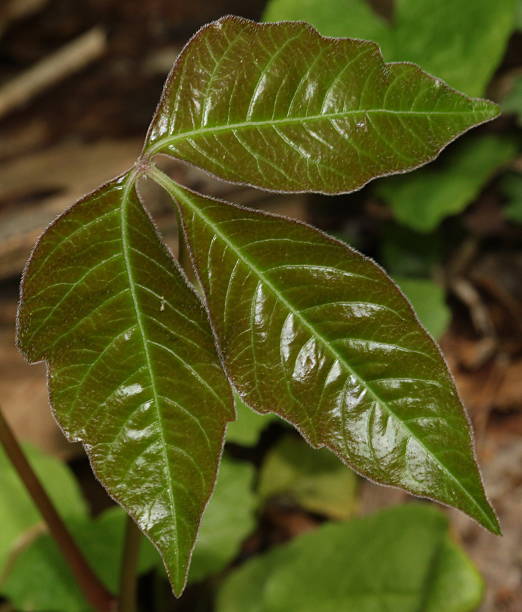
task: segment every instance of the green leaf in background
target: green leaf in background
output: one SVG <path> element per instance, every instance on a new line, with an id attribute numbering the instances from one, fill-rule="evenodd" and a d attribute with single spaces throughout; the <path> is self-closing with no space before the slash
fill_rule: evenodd
<path id="1" fill-rule="evenodd" d="M 451 312 L 445 301 L 445 292 L 441 287 L 429 279 L 398 278 L 394 277 L 395 281 L 410 301 L 420 321 L 434 338 L 440 338 L 446 330 L 450 320 Z"/>
<path id="2" fill-rule="evenodd" d="M 379 44 L 387 61 L 411 61 L 419 64 L 428 72 L 438 76 L 457 89 L 475 96 L 483 94 L 490 79 L 501 60 L 509 37 L 515 25 L 516 0 L 503 0 L 496 2 L 483 0 L 395 0 L 393 16 L 390 23 L 377 15 L 366 0 L 271 0 L 264 15 L 264 21 L 303 20 L 315 26 L 323 35 L 353 37 L 373 40 Z"/>
<path id="3" fill-rule="evenodd" d="M 501 188 L 504 194 L 507 198 L 507 202 L 504 208 L 504 214 L 507 219 L 516 223 L 522 223 L 522 174 L 509 174 L 504 177 L 501 183 Z"/>
<path id="4" fill-rule="evenodd" d="M 327 524 L 245 564 L 229 576 L 219 595 L 217 612 L 286 612 L 291 609 L 303 612 L 396 612 L 469 612 L 475 610 L 481 599 L 483 589 L 482 580 L 467 558 L 449 538 L 447 519 L 432 507 L 410 504 L 383 511 L 377 514 L 343 523 Z"/>
<path id="5" fill-rule="evenodd" d="M 2 448 L 0 448 L 0 580 L 4 572 L 9 555 L 17 544 L 21 543 L 21 538 L 30 528 L 42 522 L 41 516 L 6 456 Z M 78 485 L 68 467 L 61 461 L 42 452 L 35 448 L 24 444 L 24 452 L 54 504 L 62 516 L 66 518 L 80 519 L 87 516 L 87 508 Z"/>
<path id="6" fill-rule="evenodd" d="M 198 581 L 210 574 L 218 572 L 231 562 L 238 553 L 242 542 L 254 528 L 255 524 L 254 514 L 257 504 L 257 500 L 253 492 L 254 468 L 249 464 L 230 460 L 224 457 L 221 464 L 216 488 L 203 517 L 195 548 L 189 576 L 189 581 Z"/>
<path id="7" fill-rule="evenodd" d="M 514 113 L 517 117 L 517 124 L 522 128 L 522 76 L 520 76 L 515 79 L 509 92 L 503 100 L 502 103 L 502 110 L 506 113 Z"/>
<path id="8" fill-rule="evenodd" d="M 17 611 L 38 612 L 92 612 L 61 553 L 50 535 L 44 534 L 19 554 L 4 583 L 0 588 L 0 592 L 8 598 Z M 99 577 L 112 593 L 117 593 L 126 519 L 124 512 L 118 508 L 111 508 L 94 520 L 86 518 L 67 522 L 72 534 L 87 559 Z M 158 562 L 158 554 L 144 537 L 140 544 L 140 554 L 138 568 L 138 573 L 146 572 Z"/>
<path id="9" fill-rule="evenodd" d="M 46 231 L 33 253 L 24 278 L 19 316 L 19 345 L 31 362 L 46 360 L 49 366 L 50 395 L 56 417 L 70 439 L 83 441 L 97 477 L 160 550 L 176 593 L 182 592 L 201 514 L 213 489 L 227 421 L 234 418 L 230 388 L 219 363 L 208 321 L 199 299 L 186 282 L 137 199 L 131 174 L 118 178 L 74 205 Z"/>
<path id="10" fill-rule="evenodd" d="M 228 424 L 226 435 L 226 441 L 245 446 L 255 446 L 258 442 L 262 431 L 277 417 L 269 414 L 260 414 L 249 408 L 237 394 L 235 395 L 236 420 Z"/>
<path id="11" fill-rule="evenodd" d="M 303 508 L 311 512 L 342 520 L 348 518 L 354 511 L 357 476 L 326 449 L 313 449 L 303 441 L 293 436 L 285 436 L 267 455 L 261 469 L 258 490 L 261 497 L 265 499 L 276 497 L 296 502 Z"/>
<path id="12" fill-rule="evenodd" d="M 207 198 L 179 186 L 156 168 L 150 175 L 171 194 L 178 205 L 186 239 L 194 261 L 229 377 L 246 403 L 257 411 L 276 413 L 294 425 L 312 446 L 327 446 L 352 468 L 380 483 L 403 487 L 414 494 L 432 497 L 462 509 L 494 532 L 498 532 L 498 522 L 486 499 L 474 458 L 468 421 L 440 351 L 418 322 L 410 305 L 382 269 L 346 245 L 305 224 Z"/>
<path id="13" fill-rule="evenodd" d="M 465 140 L 454 147 L 447 153 L 440 168 L 436 167 L 425 168 L 409 176 L 393 177 L 374 185 L 376 193 L 391 205 L 397 221 L 419 232 L 428 232 L 434 229 L 445 217 L 459 213 L 475 199 L 497 170 L 512 159 L 516 155 L 517 147 L 514 141 L 493 135 L 487 135 Z"/>
<path id="14" fill-rule="evenodd" d="M 431 277 L 444 256 L 447 239 L 447 235 L 439 231 L 428 233 L 420 233 L 391 221 L 385 226 L 380 241 L 379 261 L 382 261 L 385 268 L 391 276 L 415 278 Z"/>
<path id="15" fill-rule="evenodd" d="M 350 39 L 336 40 L 322 37 L 311 27 L 302 23 L 260 24 L 236 17 L 225 17 L 201 29 L 181 53 L 168 79 L 148 136 L 144 154 L 150 157 L 161 152 L 190 162 L 224 179 L 280 191 L 348 192 L 360 187 L 373 178 L 413 169 L 435 158 L 443 147 L 465 131 L 496 116 L 499 109 L 491 102 L 466 97 L 410 63 L 384 64 L 378 47 L 370 42 Z"/>

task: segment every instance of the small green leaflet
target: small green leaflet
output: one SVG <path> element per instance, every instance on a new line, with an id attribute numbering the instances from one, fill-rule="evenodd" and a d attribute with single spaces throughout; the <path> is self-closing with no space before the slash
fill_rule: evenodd
<path id="1" fill-rule="evenodd" d="M 417 315 L 422 323 L 434 338 L 440 338 L 446 329 L 450 321 L 451 312 L 445 302 L 445 293 L 443 289 L 430 279 L 422 278 L 402 278 L 393 277 L 396 283 L 410 301 Z"/>
<path id="2" fill-rule="evenodd" d="M 520 0 L 502 0 L 498 3 L 487 0 L 400 0 L 393 0 L 393 16 L 389 22 L 376 13 L 368 0 L 270 0 L 264 15 L 264 21 L 301 20 L 311 23 L 325 36 L 346 36 L 372 40 L 379 44 L 387 61 L 410 61 L 421 65 L 426 71 L 443 79 L 452 86 L 471 95 L 482 95 L 502 57 L 510 35 L 515 27 L 515 4 L 522 15 Z"/>
<path id="3" fill-rule="evenodd" d="M 517 146 L 515 141 L 490 134 L 464 140 L 445 152 L 443 163 L 438 167 L 431 166 L 420 170 L 409 176 L 401 176 L 391 177 L 375 184 L 375 192 L 391 205 L 396 218 L 400 223 L 420 232 L 429 232 L 436 228 L 445 217 L 459 213 L 476 198 L 497 171 L 516 156 Z"/>
<path id="4" fill-rule="evenodd" d="M 383 511 L 377 514 L 337 524 L 327 524 L 249 561 L 229 575 L 219 594 L 217 612 L 285 612 L 292 610 L 308 612 L 471 612 L 477 609 L 483 594 L 483 583 L 478 573 L 469 560 L 450 538 L 446 518 L 434 509 L 416 504 L 408 504 Z M 353 551 L 360 551 L 355 557 Z"/>
<path id="5" fill-rule="evenodd" d="M 238 553 L 242 542 L 255 527 L 254 511 L 257 505 L 257 500 L 253 491 L 254 467 L 246 462 L 233 461 L 224 455 L 221 464 L 216 489 L 204 513 L 199 532 L 189 575 L 189 581 L 194 582 L 221 571 Z"/>
<path id="6" fill-rule="evenodd" d="M 356 190 L 373 178 L 413 169 L 435 158 L 444 146 L 470 128 L 495 117 L 499 111 L 492 102 L 465 97 L 414 65 L 406 63 L 385 64 L 376 44 L 360 40 L 324 38 L 309 25 L 302 23 L 259 24 L 236 17 L 225 17 L 201 29 L 181 53 L 167 81 L 161 100 L 150 128 L 144 152 L 145 156 L 166 153 L 199 166 L 221 178 L 278 191 L 312 191 L 332 194 Z"/>
<path id="7" fill-rule="evenodd" d="M 156 168 L 149 174 L 172 195 L 178 206 L 185 234 L 229 377 L 246 404 L 260 412 L 273 412 L 293 424 L 313 447 L 326 446 L 357 471 L 377 482 L 401 487 L 417 495 L 431 497 L 461 509 L 496 534 L 499 530 L 497 519 L 486 499 L 474 458 L 469 426 L 452 380 L 437 346 L 419 323 L 409 303 L 381 268 L 354 250 L 307 225 L 205 197 L 177 185 Z"/>
<path id="8" fill-rule="evenodd" d="M 137 199 L 131 173 L 109 183 L 72 207 L 47 230 L 33 253 L 25 274 L 19 317 L 19 345 L 31 362 L 46 360 L 48 364 L 51 402 L 56 416 L 69 439 L 83 441 L 98 479 L 125 509 L 161 552 L 176 593 L 183 589 L 202 511 L 213 489 L 227 421 L 234 419 L 229 386 L 219 365 L 207 319 L 198 298 L 188 286 Z"/>
<path id="9" fill-rule="evenodd" d="M 340 520 L 347 519 L 354 512 L 356 505 L 357 477 L 352 471 L 338 461 L 336 457 L 325 449 L 313 449 L 296 436 L 287 435 L 272 447 L 265 457 L 259 476 L 258 493 L 264 500 L 275 498 L 283 502 L 297 504 L 310 512 Z"/>

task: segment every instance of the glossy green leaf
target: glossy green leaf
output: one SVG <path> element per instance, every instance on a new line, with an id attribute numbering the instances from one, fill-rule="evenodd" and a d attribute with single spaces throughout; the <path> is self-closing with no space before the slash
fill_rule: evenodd
<path id="1" fill-rule="evenodd" d="M 489 135 L 467 140 L 454 147 L 445 157 L 441 168 L 425 168 L 408 177 L 393 177 L 375 185 L 376 193 L 391 205 L 395 216 L 398 221 L 417 231 L 425 232 L 433 230 L 446 217 L 460 212 L 475 199 L 497 170 L 516 155 L 517 149 L 515 142 L 495 135 Z"/>
<path id="2" fill-rule="evenodd" d="M 459 548 L 449 538 L 446 518 L 431 507 L 411 504 L 390 509 L 375 515 L 342 523 L 328 524 L 298 537 L 288 545 L 277 548 L 264 555 L 246 563 L 229 577 L 219 594 L 217 612 L 286 612 L 293 609 L 302 612 L 421 612 L 472 612 L 480 602 L 483 588 L 480 576 Z"/>
<path id="3" fill-rule="evenodd" d="M 226 422 L 234 417 L 229 387 L 220 367 L 204 310 L 160 240 L 150 220 L 135 196 L 131 173 L 113 181 L 76 204 L 46 231 L 33 253 L 24 278 L 19 318 L 18 343 L 31 362 L 45 360 L 49 368 L 50 394 L 54 412 L 69 439 L 83 441 L 96 474 L 108 491 L 131 515 L 160 551 L 177 594 L 183 587 L 200 517 L 214 486 Z"/>
<path id="4" fill-rule="evenodd" d="M 504 211 L 506 218 L 516 223 L 522 223 L 522 174 L 509 174 L 504 177 L 501 183 L 501 188 L 504 194 L 507 198 L 507 202 Z"/>
<path id="5" fill-rule="evenodd" d="M 0 445 L 0 579 L 3 573 L 10 554 L 30 528 L 42 522 L 42 518 Z M 31 446 L 24 445 L 25 454 L 50 497 L 62 516 L 68 518 L 81 518 L 87 516 L 87 508 L 79 487 L 67 466 L 59 460 L 46 454 Z"/>
<path id="6" fill-rule="evenodd" d="M 345 245 L 304 224 L 208 198 L 182 188 L 156 169 L 151 175 L 168 190 L 178 204 L 184 228 L 228 374 L 244 401 L 259 412 L 274 412 L 293 424 L 314 447 L 326 446 L 356 470 L 378 482 L 402 487 L 418 495 L 429 496 L 462 509 L 494 532 L 498 531 L 497 520 L 485 497 L 473 453 L 469 425 L 452 380 L 437 346 L 419 324 L 408 302 L 382 270 L 371 261 Z"/>
<path id="7" fill-rule="evenodd" d="M 61 553 L 50 535 L 44 534 L 36 540 L 17 557 L 0 591 L 18 611 L 37 612 L 45 611 L 54 612 L 91 612 L 92 608 L 85 602 L 85 598 Z M 68 521 L 70 530 L 85 556 L 102 581 L 112 593 L 117 594 L 126 518 L 125 514 L 118 508 L 111 508 L 94 520 L 88 519 Z M 140 544 L 140 553 L 138 565 L 138 574 L 150 570 L 157 562 L 158 554 L 144 538 Z"/>
<path id="8" fill-rule="evenodd" d="M 312 27 L 302 23 L 259 24 L 236 17 L 226 17 L 206 26 L 194 36 L 179 57 L 169 77 L 148 135 L 145 156 L 166 153 L 199 166 L 224 179 L 282 191 L 346 192 L 359 188 L 373 178 L 413 169 L 433 159 L 444 146 L 468 129 L 496 116 L 499 110 L 492 102 L 465 97 L 414 65 L 405 63 L 385 64 L 377 46 L 370 42 L 351 39 L 336 40 L 322 37 Z"/>
<path id="9" fill-rule="evenodd" d="M 471 95 L 482 95 L 489 81 L 502 58 L 508 39 L 515 25 L 515 4 L 521 0 L 503 0 L 493 3 L 487 0 L 395 0 L 393 14 L 390 23 L 375 13 L 368 0 L 270 0 L 264 16 L 264 21 L 303 20 L 315 26 L 323 35 L 353 37 L 373 40 L 381 46 L 385 59 L 389 61 L 411 61 L 419 64 L 427 71 L 447 81 L 450 85 Z"/>
<path id="10" fill-rule="evenodd" d="M 394 277 L 395 281 L 410 301 L 419 319 L 434 338 L 440 338 L 447 328 L 451 316 L 451 312 L 445 302 L 445 294 L 444 290 L 430 279 L 414 278 L 400 278 Z"/>
<path id="11" fill-rule="evenodd" d="M 291 436 L 286 436 L 272 448 L 266 457 L 261 469 L 258 490 L 261 497 L 265 499 L 275 498 L 297 504 L 309 511 L 336 519 L 347 519 L 354 510 L 357 476 L 325 449 L 314 450 L 302 440 Z"/>
<path id="12" fill-rule="evenodd" d="M 224 457 L 222 461 L 215 491 L 205 511 L 198 536 L 189 576 L 189 581 L 196 581 L 221 570 L 238 554 L 242 542 L 254 528 L 255 524 L 254 512 L 257 504 L 253 489 L 254 468 L 248 464 L 230 460 Z"/>

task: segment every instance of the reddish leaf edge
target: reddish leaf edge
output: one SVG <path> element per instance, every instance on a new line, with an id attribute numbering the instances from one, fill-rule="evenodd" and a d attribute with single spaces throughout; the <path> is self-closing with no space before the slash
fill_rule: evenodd
<path id="1" fill-rule="evenodd" d="M 160 98 L 147 131 L 144 144 L 140 156 L 146 165 L 151 164 L 156 156 L 164 156 L 205 172 L 208 176 L 225 183 L 255 188 L 266 192 L 286 194 L 311 193 L 330 196 L 354 193 L 362 189 L 376 179 L 406 174 L 423 167 L 436 160 L 445 149 L 462 136 L 471 130 L 494 120 L 502 114 L 501 107 L 494 102 L 480 97 L 469 96 L 451 86 L 444 80 L 422 69 L 418 64 L 408 61 L 398 61 L 386 62 L 380 47 L 376 42 L 354 37 L 335 37 L 322 35 L 314 26 L 304 21 L 259 22 L 238 16 L 230 14 L 206 24 L 196 31 L 181 50 L 166 78 Z M 380 60 L 384 66 L 400 65 L 408 65 L 414 67 L 418 72 L 442 83 L 452 92 L 470 102 L 488 102 L 492 111 L 492 115 L 461 131 L 452 138 L 432 156 L 419 164 L 411 166 L 403 170 L 381 173 L 370 178 L 354 189 L 343 191 L 317 191 L 272 189 L 264 187 L 245 181 L 234 181 L 225 179 L 201 166 L 171 154 L 160 151 L 162 140 L 158 141 L 155 145 L 149 148 L 148 142 L 161 112 L 162 105 L 171 93 L 173 76 L 179 71 L 180 60 L 187 52 L 190 46 L 205 34 L 209 29 L 216 28 L 220 29 L 225 21 L 232 21 L 243 24 L 267 29 L 279 25 L 290 23 L 302 25 L 318 38 L 326 40 L 353 40 L 366 43 L 373 46 Z"/>
<path id="2" fill-rule="evenodd" d="M 467 422 L 468 435 L 470 440 L 470 446 L 482 492 L 490 510 L 490 516 L 479 506 L 475 499 L 471 498 L 484 518 L 483 522 L 463 510 L 428 495 L 413 494 L 403 487 L 382 482 L 369 476 L 362 470 L 345 461 L 342 457 L 330 449 L 338 457 L 340 461 L 360 476 L 377 485 L 404 491 L 415 498 L 426 499 L 453 510 L 457 509 L 475 522 L 495 535 L 501 536 L 502 532 L 498 516 L 486 492 L 483 475 L 478 460 L 475 437 L 470 416 L 462 401 L 455 383 L 455 379 L 449 368 L 439 345 L 419 319 L 409 300 L 397 284 L 387 273 L 382 266 L 369 257 L 350 247 L 345 243 L 316 228 L 305 222 L 282 215 L 265 211 L 255 210 L 260 216 L 282 219 L 314 230 L 333 243 L 355 251 L 364 259 L 373 263 L 390 281 L 395 290 L 404 298 L 417 323 L 426 334 L 443 361 L 450 378 L 454 386 Z M 178 184 L 155 166 L 149 166 L 145 176 L 154 181 L 169 193 L 180 217 L 181 215 L 180 206 L 172 192 L 174 190 L 185 190 L 197 196 L 201 195 L 196 191 Z M 203 293 L 201 298 L 213 333 L 217 352 L 224 371 L 232 388 L 249 408 L 257 414 L 265 414 L 268 412 L 261 412 L 249 403 L 235 385 L 226 366 L 218 335 L 212 320 L 206 297 Z M 317 447 L 301 429 L 280 415 L 276 415 L 296 430 L 312 448 L 324 448 L 324 444 Z M 193 269 L 200 284 L 201 280 L 195 264 L 195 259 L 186 235 L 185 226 L 183 232 Z M 221 198 L 211 198 L 216 201 L 240 209 L 249 210 L 248 207 L 229 202 Z"/>
<path id="3" fill-rule="evenodd" d="M 187 567 L 183 574 L 175 573 L 167 564 L 158 545 L 142 530 L 134 513 L 127 510 L 105 485 L 99 475 L 89 453 L 90 445 L 79 438 L 69 434 L 60 422 L 52 401 L 50 390 L 50 383 L 51 367 L 46 359 L 32 360 L 21 346 L 20 321 L 20 313 L 25 304 L 24 295 L 25 280 L 30 271 L 32 260 L 37 257 L 40 244 L 49 230 L 65 217 L 73 213 L 76 206 L 102 193 L 106 188 L 115 183 L 127 181 L 129 189 L 135 188 L 139 200 L 163 247 L 168 253 L 180 273 L 188 288 L 202 304 L 207 313 L 206 306 L 190 281 L 179 262 L 163 239 L 155 221 L 144 203 L 144 199 L 140 193 L 138 181 L 149 168 L 149 164 L 138 158 L 134 166 L 112 179 L 105 182 L 86 194 L 71 205 L 48 224 L 46 228 L 37 239 L 24 265 L 19 286 L 19 297 L 16 315 L 15 328 L 15 343 L 18 351 L 28 365 L 44 364 L 47 393 L 47 398 L 51 414 L 59 430 L 69 443 L 81 443 L 93 474 L 111 500 L 115 502 L 134 522 L 142 535 L 147 538 L 159 555 L 170 582 L 173 594 L 178 599 L 182 596 L 187 585 L 192 559 L 197 542 L 197 537 L 189 553 Z M 226 440 L 226 428 L 225 428 L 212 489 L 207 499 L 197 525 L 198 533 L 205 512 L 214 494 L 219 476 Z M 233 400 L 231 406 L 234 416 L 230 422 L 237 420 L 237 412 Z M 221 354 L 217 352 L 219 363 L 223 368 L 223 360 Z"/>

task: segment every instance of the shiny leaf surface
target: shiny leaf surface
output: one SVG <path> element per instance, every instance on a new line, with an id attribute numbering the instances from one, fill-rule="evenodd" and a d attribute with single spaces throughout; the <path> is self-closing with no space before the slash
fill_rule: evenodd
<path id="1" fill-rule="evenodd" d="M 411 61 L 419 64 L 427 71 L 447 81 L 450 85 L 471 95 L 482 95 L 490 79 L 501 60 L 510 35 L 514 27 L 515 4 L 521 0 L 504 0 L 494 3 L 487 0 L 395 0 L 392 18 L 388 21 L 376 13 L 368 0 L 270 0 L 264 16 L 265 21 L 304 20 L 316 27 L 323 35 L 353 37 L 373 40 L 381 46 L 385 59 L 389 61 Z"/>
<path id="2" fill-rule="evenodd" d="M 412 504 L 389 509 L 377 514 L 343 523 L 325 525 L 248 562 L 230 575 L 219 594 L 217 612 L 285 612 L 290 609 L 305 612 L 470 612 L 478 607 L 483 591 L 482 580 L 468 559 L 449 537 L 447 521 L 442 514 L 429 507 Z M 355 560 L 353 551 L 359 551 Z"/>
<path id="3" fill-rule="evenodd" d="M 19 318 L 19 345 L 31 362 L 46 360 L 49 368 L 50 395 L 55 414 L 69 439 L 83 441 L 96 474 L 110 494 L 127 510 L 160 551 L 176 593 L 183 588 L 201 514 L 212 491 L 222 447 L 226 421 L 233 419 L 230 391 L 217 358 L 206 315 L 196 294 L 189 288 L 136 197 L 131 175 L 125 175 L 80 201 L 54 223 L 41 238 L 31 258 L 24 278 Z"/>
<path id="4" fill-rule="evenodd" d="M 464 131 L 497 115 L 496 104 L 463 96 L 414 65 L 405 63 L 385 64 L 377 45 L 359 40 L 323 38 L 309 25 L 301 23 L 259 24 L 236 17 L 226 17 L 205 27 L 196 34 L 179 57 L 169 77 L 147 139 L 145 154 L 166 153 L 199 166 L 224 179 L 282 191 L 347 192 L 359 188 L 373 178 L 413 169 L 433 159 L 442 148 Z"/>
<path id="5" fill-rule="evenodd" d="M 432 497 L 462 509 L 492 531 L 498 531 L 498 522 L 486 499 L 473 455 L 469 426 L 449 372 L 436 345 L 419 324 L 408 302 L 384 272 L 367 258 L 310 226 L 204 197 L 177 185 L 157 169 L 151 174 L 176 200 L 229 377 L 246 403 L 260 412 L 274 412 L 293 424 L 314 447 L 327 446 L 351 467 L 378 482 L 402 487 L 417 495 Z"/>

